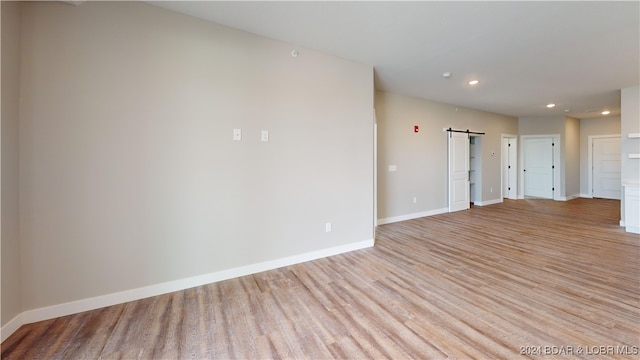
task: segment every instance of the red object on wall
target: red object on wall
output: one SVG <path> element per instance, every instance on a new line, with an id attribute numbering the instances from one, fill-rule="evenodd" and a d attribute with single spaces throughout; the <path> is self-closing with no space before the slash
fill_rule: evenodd
<path id="1" fill-rule="evenodd" d="M 419 127 L 418 125 L 414 125 L 414 132 L 417 133 L 419 132 Z"/>

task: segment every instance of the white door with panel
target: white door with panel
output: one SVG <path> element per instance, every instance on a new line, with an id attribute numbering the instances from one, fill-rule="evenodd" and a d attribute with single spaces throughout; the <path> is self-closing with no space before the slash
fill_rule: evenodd
<path id="1" fill-rule="evenodd" d="M 449 212 L 452 212 L 469 209 L 470 207 L 470 192 L 469 169 L 469 136 L 465 133 L 449 132 L 448 143 L 448 179 L 449 199 Z"/>
<path id="2" fill-rule="evenodd" d="M 524 196 L 553 199 L 554 183 L 554 179 L 553 138 L 528 138 L 523 141 L 524 164 L 523 165 L 524 187 Z"/>
<path id="3" fill-rule="evenodd" d="M 593 138 L 593 162 L 592 166 L 593 176 L 593 183 L 592 196 L 594 197 L 621 200 L 621 146 L 619 137 L 611 137 L 609 138 Z"/>
<path id="4" fill-rule="evenodd" d="M 502 197 L 510 199 L 517 199 L 517 138 L 503 138 L 502 154 L 503 160 L 503 184 Z"/>

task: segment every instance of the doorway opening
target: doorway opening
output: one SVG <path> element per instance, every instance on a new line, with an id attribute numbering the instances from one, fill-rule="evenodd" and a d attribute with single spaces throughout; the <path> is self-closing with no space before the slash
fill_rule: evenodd
<path id="1" fill-rule="evenodd" d="M 469 170 L 470 204 L 482 204 L 482 139 L 480 136 L 470 136 L 469 141 Z"/>

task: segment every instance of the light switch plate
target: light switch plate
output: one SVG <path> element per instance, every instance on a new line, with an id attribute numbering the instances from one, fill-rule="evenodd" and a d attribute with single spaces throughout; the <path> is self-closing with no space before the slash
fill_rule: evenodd
<path id="1" fill-rule="evenodd" d="M 240 141 L 242 137 L 242 133 L 241 129 L 233 129 L 233 140 L 236 141 Z"/>
<path id="2" fill-rule="evenodd" d="M 267 130 L 262 130 L 261 135 L 261 141 L 266 142 L 270 141 L 269 140 L 269 134 Z"/>

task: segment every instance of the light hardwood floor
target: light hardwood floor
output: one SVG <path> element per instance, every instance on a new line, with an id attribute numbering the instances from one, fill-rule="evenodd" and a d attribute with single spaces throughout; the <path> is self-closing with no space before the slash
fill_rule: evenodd
<path id="1" fill-rule="evenodd" d="M 430 359 L 449 358 L 510 359 L 523 357 L 542 358 L 545 354 L 570 353 L 557 358 L 639 358 L 640 334 L 640 236 L 627 233 L 619 226 L 619 201 L 597 199 L 578 199 L 570 201 L 522 200 L 380 226 L 377 231 L 376 247 L 178 292 L 23 326 L 2 344 L 2 359 L 128 359 L 221 358 L 249 359 L 290 358 L 302 359 L 357 358 Z"/>

